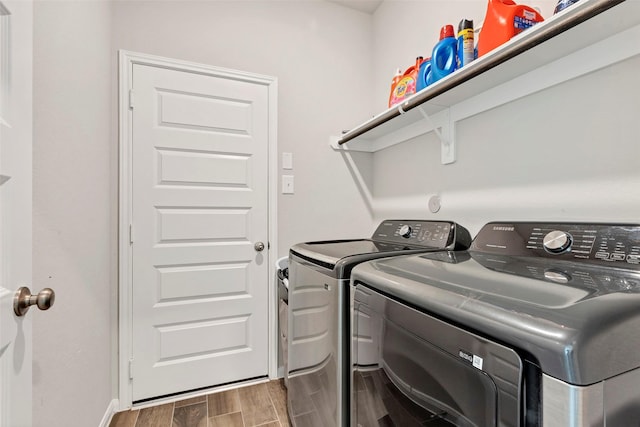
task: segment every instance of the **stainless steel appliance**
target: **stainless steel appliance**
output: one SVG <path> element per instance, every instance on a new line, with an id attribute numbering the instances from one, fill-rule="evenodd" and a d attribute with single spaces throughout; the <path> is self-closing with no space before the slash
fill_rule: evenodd
<path id="1" fill-rule="evenodd" d="M 481 230 L 468 251 L 408 256 L 359 264 L 352 272 L 354 310 L 352 398 L 353 426 L 534 426 L 559 427 L 640 426 L 640 226 L 593 224 L 541 223 L 490 223 Z"/>
<path id="2" fill-rule="evenodd" d="M 325 427 L 349 425 L 348 396 L 350 323 L 348 286 L 351 271 L 355 265 L 367 260 L 398 255 L 441 250 L 466 249 L 471 241 L 468 231 L 453 222 L 428 221 L 386 220 L 381 223 L 370 239 L 326 241 L 304 243 L 293 246 L 290 251 L 289 274 L 289 319 L 287 379 L 288 383 L 288 409 L 293 426 L 314 426 Z"/>

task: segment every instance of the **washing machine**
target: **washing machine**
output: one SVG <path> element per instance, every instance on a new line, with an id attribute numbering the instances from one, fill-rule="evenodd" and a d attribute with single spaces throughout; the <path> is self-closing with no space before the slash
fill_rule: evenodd
<path id="1" fill-rule="evenodd" d="M 484 226 L 467 252 L 422 254 L 377 260 L 358 265 L 352 272 L 354 316 L 352 338 L 363 343 L 352 347 L 352 425 L 365 427 L 385 425 L 491 427 L 539 426 L 552 427 L 614 426 L 640 426 L 640 225 L 501 222 Z M 373 352 L 368 346 L 369 342 L 377 342 Z"/>
<path id="2" fill-rule="evenodd" d="M 293 246 L 290 251 L 289 266 L 289 285 L 288 360 L 286 374 L 288 389 L 288 408 L 291 421 L 294 426 L 340 427 L 350 425 L 348 395 L 350 325 L 349 282 L 352 269 L 360 263 L 368 260 L 407 254 L 446 250 L 468 249 L 471 239 L 467 230 L 454 222 L 409 220 L 385 220 L 379 225 L 371 238 L 361 239 L 307 242 Z"/>

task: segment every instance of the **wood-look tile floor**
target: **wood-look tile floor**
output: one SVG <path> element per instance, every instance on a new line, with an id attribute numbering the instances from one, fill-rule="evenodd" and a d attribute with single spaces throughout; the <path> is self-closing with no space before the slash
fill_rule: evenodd
<path id="1" fill-rule="evenodd" d="M 143 409 L 117 413 L 110 422 L 110 427 L 251 427 L 255 426 L 268 427 L 289 427 L 290 423 L 286 407 L 286 389 L 282 380 L 274 380 L 269 382 L 211 394 Z"/>

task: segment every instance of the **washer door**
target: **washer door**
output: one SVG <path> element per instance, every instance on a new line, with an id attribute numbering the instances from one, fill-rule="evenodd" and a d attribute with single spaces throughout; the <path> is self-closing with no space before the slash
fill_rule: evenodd
<path id="1" fill-rule="evenodd" d="M 520 392 L 523 363 L 515 351 L 444 322 L 358 284 L 354 305 L 354 339 L 359 340 L 366 332 L 377 331 L 378 336 L 370 338 L 379 342 L 378 358 L 373 364 L 370 351 L 361 358 L 358 352 L 362 347 L 354 344 L 352 414 L 356 425 L 364 427 L 381 425 L 485 427 L 498 426 L 518 426 L 520 422 Z M 383 325 L 372 329 L 366 322 Z"/>

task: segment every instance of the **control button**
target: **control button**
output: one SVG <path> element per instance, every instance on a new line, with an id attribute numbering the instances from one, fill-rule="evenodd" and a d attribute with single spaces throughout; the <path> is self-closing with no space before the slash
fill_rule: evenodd
<path id="1" fill-rule="evenodd" d="M 570 234 L 563 231 L 555 230 L 548 233 L 544 236 L 543 243 L 544 247 L 548 252 L 558 254 L 563 252 L 569 249 L 572 242 L 572 238 Z"/>
<path id="2" fill-rule="evenodd" d="M 399 231 L 400 236 L 405 237 L 403 238 L 408 238 L 410 237 L 412 232 L 412 228 L 408 225 L 402 225 Z"/>
<path id="3" fill-rule="evenodd" d="M 623 253 L 614 253 L 611 255 L 611 259 L 615 261 L 625 260 L 625 254 Z"/>
<path id="4" fill-rule="evenodd" d="M 607 252 L 600 251 L 595 254 L 595 258 L 601 259 L 605 260 L 609 258 L 609 253 Z"/>
<path id="5" fill-rule="evenodd" d="M 631 254 L 627 255 L 627 262 L 633 264 L 639 264 L 640 262 L 640 255 L 636 254 Z"/>
<path id="6" fill-rule="evenodd" d="M 550 270 L 546 270 L 544 274 L 545 279 L 558 283 L 564 284 L 569 282 L 572 278 L 567 274 L 563 272 L 556 271 Z"/>

